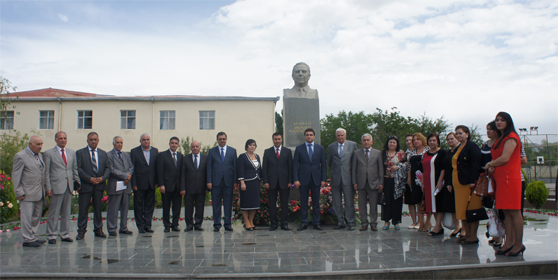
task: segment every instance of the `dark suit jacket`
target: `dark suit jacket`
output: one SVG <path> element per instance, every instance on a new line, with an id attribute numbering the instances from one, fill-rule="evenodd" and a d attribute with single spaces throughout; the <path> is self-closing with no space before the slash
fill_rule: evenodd
<path id="1" fill-rule="evenodd" d="M 76 156 L 78 171 L 80 177 L 81 183 L 81 188 L 78 193 L 85 193 L 92 192 L 94 188 L 96 190 L 103 191 L 108 190 L 106 183 L 106 181 L 110 176 L 110 169 L 106 152 L 98 148 L 97 147 L 97 151 L 98 163 L 97 161 L 98 171 L 96 172 L 93 171 L 93 164 L 91 160 L 91 154 L 88 146 L 77 151 L 76 152 Z M 97 177 L 101 177 L 103 181 L 99 184 L 93 186 L 90 182 L 91 178 L 95 178 Z"/>
<path id="2" fill-rule="evenodd" d="M 209 150 L 208 156 L 207 167 L 207 183 L 219 184 L 222 176 L 224 176 L 224 182 L 227 187 L 232 187 L 237 182 L 236 169 L 237 154 L 235 149 L 227 145 L 224 162 L 222 162 L 220 154 L 220 146 L 217 146 Z"/>
<path id="3" fill-rule="evenodd" d="M 281 147 L 279 160 L 277 158 L 275 150 L 275 146 L 265 150 L 264 153 L 262 165 L 262 177 L 264 184 L 269 184 L 270 189 L 275 189 L 277 186 L 277 181 L 279 181 L 279 188 L 286 189 L 288 185 L 293 183 L 293 177 L 292 173 L 293 169 L 292 167 L 293 161 L 292 153 L 291 149 L 285 147 Z"/>
<path id="4" fill-rule="evenodd" d="M 157 172 L 158 186 L 165 186 L 165 192 L 172 192 L 176 189 L 180 189 L 181 183 L 181 176 L 183 157 L 182 153 L 176 152 L 177 162 L 176 167 L 170 150 L 166 150 L 166 151 L 159 153 L 157 157 Z"/>
<path id="5" fill-rule="evenodd" d="M 181 191 L 186 191 L 186 194 L 190 195 L 199 194 L 204 194 L 207 189 L 207 162 L 208 156 L 200 153 L 198 158 L 199 164 L 198 170 L 194 165 L 193 160 L 193 153 L 183 157 L 182 172 L 181 187 Z"/>
<path id="6" fill-rule="evenodd" d="M 147 164 L 141 145 L 133 149 L 132 149 L 130 153 L 133 166 L 134 166 L 134 172 L 132 176 L 132 187 L 136 186 L 138 190 L 143 190 L 154 189 L 157 183 L 156 164 L 158 152 L 157 148 L 152 147 L 150 151 L 150 161 L 149 165 Z"/>
<path id="7" fill-rule="evenodd" d="M 321 145 L 314 143 L 313 157 L 310 159 L 307 149 L 306 142 L 296 147 L 293 163 L 293 181 L 300 181 L 301 185 L 308 185 L 310 182 L 310 178 L 312 177 L 314 185 L 320 186 L 322 181 L 327 181 L 327 170 L 325 150 Z"/>
<path id="8" fill-rule="evenodd" d="M 457 170 L 459 183 L 463 185 L 471 184 L 478 180 L 480 174 L 482 155 L 480 150 L 477 144 L 471 141 L 467 141 L 460 153 L 457 160 Z"/>

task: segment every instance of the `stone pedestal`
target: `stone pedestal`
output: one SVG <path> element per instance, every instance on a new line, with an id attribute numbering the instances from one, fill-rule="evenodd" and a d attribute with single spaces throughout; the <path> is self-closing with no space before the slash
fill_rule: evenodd
<path id="1" fill-rule="evenodd" d="M 283 146 L 293 149 L 293 156 L 294 154 L 294 149 L 299 145 L 305 143 L 304 132 L 309 126 L 315 130 L 315 143 L 320 144 L 320 123 L 319 102 L 318 98 L 311 99 L 303 98 L 288 98 L 283 97 L 284 139 Z"/>

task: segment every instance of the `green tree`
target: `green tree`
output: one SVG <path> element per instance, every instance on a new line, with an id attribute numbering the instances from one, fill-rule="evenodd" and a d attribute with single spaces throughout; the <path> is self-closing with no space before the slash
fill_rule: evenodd
<path id="1" fill-rule="evenodd" d="M 28 146 L 28 142 L 30 137 L 27 133 L 23 134 L 19 131 L 15 131 L 15 135 L 11 135 L 3 133 L 0 138 L 0 170 L 4 170 L 8 174 L 12 174 L 13 164 L 13 159 L 16 153 L 20 152 Z"/>
<path id="2" fill-rule="evenodd" d="M 17 87 L 13 87 L 8 79 L 4 78 L 5 77 L 0 76 L 0 110 L 1 112 L 5 112 L 8 107 L 11 103 L 11 101 L 17 99 L 17 95 L 15 98 L 10 96 L 10 94 L 14 93 L 17 89 Z"/>
<path id="3" fill-rule="evenodd" d="M 276 132 L 281 133 L 282 137 L 284 137 L 283 132 L 284 128 L 283 127 L 283 110 L 281 110 L 281 114 L 275 112 L 275 116 Z"/>
<path id="4" fill-rule="evenodd" d="M 344 128 L 347 132 L 347 139 L 360 143 L 361 136 L 366 133 L 371 133 L 371 130 L 373 123 L 372 115 L 363 113 L 363 111 L 356 113 L 341 111 L 335 116 L 332 114 L 326 115 L 325 118 L 321 119 L 321 142 L 327 152 L 328 145 L 337 141 L 335 131 L 339 128 Z"/>
<path id="5" fill-rule="evenodd" d="M 179 146 L 178 151 L 184 155 L 186 155 L 191 153 L 190 147 L 191 143 L 194 139 L 193 137 L 187 136 L 186 138 L 182 138 Z M 207 155 L 210 149 L 218 144 L 217 143 L 215 141 L 213 146 L 206 145 L 205 147 L 200 141 L 201 150 L 200 153 L 203 154 Z"/>

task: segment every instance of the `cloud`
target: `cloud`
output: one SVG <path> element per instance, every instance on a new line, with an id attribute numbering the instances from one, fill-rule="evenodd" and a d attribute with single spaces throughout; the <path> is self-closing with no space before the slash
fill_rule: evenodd
<path id="1" fill-rule="evenodd" d="M 67 22 L 69 21 L 68 17 L 62 14 L 57 14 L 58 18 L 62 21 L 66 23 Z"/>

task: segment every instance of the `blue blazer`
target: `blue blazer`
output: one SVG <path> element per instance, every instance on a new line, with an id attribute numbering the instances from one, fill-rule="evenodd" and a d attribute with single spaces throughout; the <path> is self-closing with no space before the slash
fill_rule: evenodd
<path id="1" fill-rule="evenodd" d="M 300 181 L 301 185 L 309 185 L 311 177 L 315 186 L 320 186 L 322 181 L 327 181 L 327 170 L 325 150 L 321 145 L 314 143 L 314 150 L 312 159 L 310 160 L 305 141 L 305 143 L 296 147 L 293 163 L 293 177 L 294 181 Z"/>
<path id="2" fill-rule="evenodd" d="M 224 183 L 226 187 L 233 187 L 234 183 L 237 181 L 236 170 L 237 154 L 235 149 L 227 145 L 224 162 L 222 162 L 220 154 L 220 146 L 217 146 L 209 150 L 207 162 L 207 183 L 218 184 L 220 183 L 222 177 L 224 177 Z"/>

